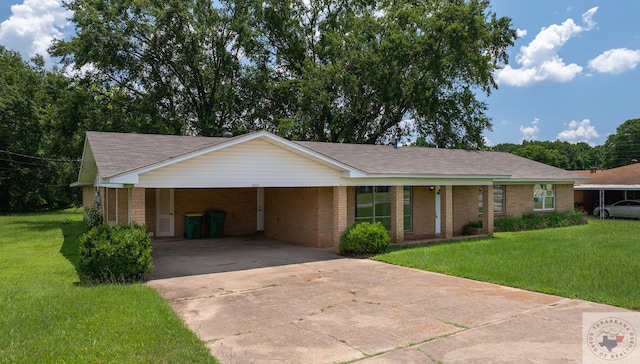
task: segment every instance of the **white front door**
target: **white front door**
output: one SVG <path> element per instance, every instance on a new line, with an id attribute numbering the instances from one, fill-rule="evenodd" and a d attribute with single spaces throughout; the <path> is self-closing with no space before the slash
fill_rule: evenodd
<path id="1" fill-rule="evenodd" d="M 264 188 L 262 187 L 258 187 L 257 190 L 257 231 L 260 232 L 264 231 Z"/>
<path id="2" fill-rule="evenodd" d="M 436 191 L 435 202 L 435 234 L 436 236 L 440 236 L 441 232 L 441 220 L 440 216 L 441 212 L 441 205 L 440 190 L 440 186 L 436 186 L 435 191 Z"/>
<path id="3" fill-rule="evenodd" d="M 174 227 L 175 223 L 174 216 L 174 189 L 156 189 L 156 213 L 157 219 L 156 232 L 156 236 L 161 237 L 167 237 L 174 236 Z"/>

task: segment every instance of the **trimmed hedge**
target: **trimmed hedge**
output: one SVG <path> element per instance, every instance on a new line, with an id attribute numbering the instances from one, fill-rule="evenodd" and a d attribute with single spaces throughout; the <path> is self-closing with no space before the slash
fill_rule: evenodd
<path id="1" fill-rule="evenodd" d="M 379 221 L 374 224 L 365 222 L 355 223 L 348 227 L 342 235 L 340 239 L 341 243 L 341 252 L 346 255 L 355 256 L 365 256 L 383 253 L 387 251 L 391 239 L 388 235 L 385 227 Z"/>
<path id="2" fill-rule="evenodd" d="M 512 231 L 510 232 L 570 226 L 583 224 L 586 223 L 584 214 L 576 211 L 568 211 L 564 212 L 542 213 L 530 213 L 526 214 L 521 217 L 515 217 L 505 216 L 494 220 L 494 227 L 496 231 L 505 232 Z M 463 226 L 463 235 L 470 235 L 470 228 L 482 228 L 482 220 L 469 222 Z"/>
<path id="3" fill-rule="evenodd" d="M 142 281 L 146 274 L 150 273 L 153 267 L 151 252 L 151 240 L 144 226 L 132 224 L 133 225 L 102 225 L 95 227 L 80 237 L 80 251 L 79 270 L 82 281 L 93 283 L 128 283 Z"/>

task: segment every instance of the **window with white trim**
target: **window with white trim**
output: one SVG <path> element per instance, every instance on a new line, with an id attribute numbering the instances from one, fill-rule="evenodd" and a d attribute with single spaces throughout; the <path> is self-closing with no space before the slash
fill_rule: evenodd
<path id="1" fill-rule="evenodd" d="M 555 184 L 535 184 L 533 196 L 534 200 L 534 210 L 555 210 Z"/>
<path id="2" fill-rule="evenodd" d="M 355 189 L 355 202 L 356 206 L 355 213 L 355 222 L 372 222 L 370 223 L 380 222 L 389 232 L 391 229 L 391 190 L 390 186 L 357 186 Z M 406 185 L 403 190 L 403 205 L 404 227 L 405 232 L 412 229 L 412 210 L 411 187 Z"/>
<path id="3" fill-rule="evenodd" d="M 505 185 L 493 185 L 493 213 L 505 213 L 505 189 L 506 189 Z M 483 188 L 481 185 L 478 190 L 478 213 L 481 214 L 483 213 Z"/>

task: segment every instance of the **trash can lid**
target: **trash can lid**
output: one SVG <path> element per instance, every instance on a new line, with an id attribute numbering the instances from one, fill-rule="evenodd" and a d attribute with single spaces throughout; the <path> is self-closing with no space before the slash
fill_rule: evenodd
<path id="1" fill-rule="evenodd" d="M 201 213 L 187 213 L 183 216 L 190 217 L 201 217 L 204 215 Z"/>

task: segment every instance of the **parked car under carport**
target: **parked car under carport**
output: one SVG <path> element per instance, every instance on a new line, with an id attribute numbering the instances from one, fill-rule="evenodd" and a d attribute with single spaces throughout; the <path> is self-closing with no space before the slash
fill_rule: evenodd
<path id="1" fill-rule="evenodd" d="M 602 210 L 604 218 L 614 217 L 633 218 L 640 219 L 640 200 L 622 200 L 610 205 L 605 205 Z M 601 216 L 601 211 L 600 207 L 594 208 L 593 215 L 596 216 Z"/>

